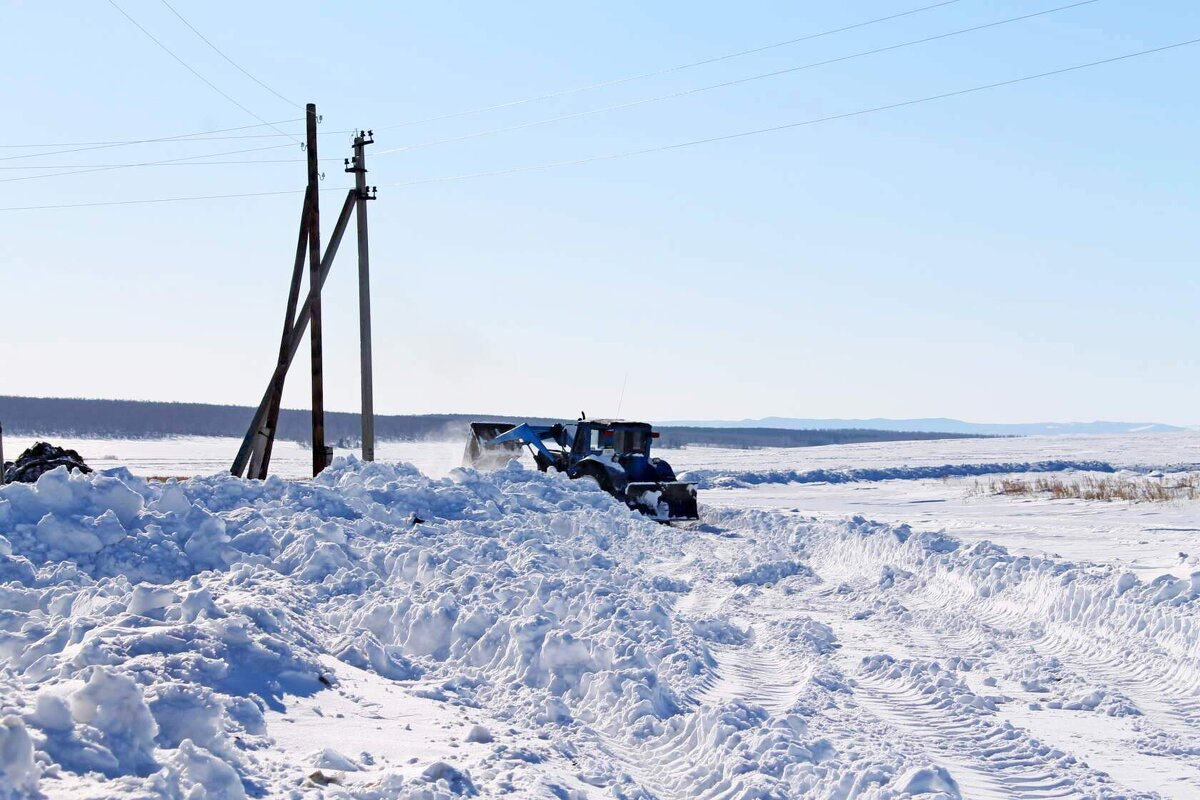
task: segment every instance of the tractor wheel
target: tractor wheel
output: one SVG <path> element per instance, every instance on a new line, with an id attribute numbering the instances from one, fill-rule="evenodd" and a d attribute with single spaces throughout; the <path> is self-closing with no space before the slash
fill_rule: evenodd
<path id="1" fill-rule="evenodd" d="M 578 479 L 589 478 L 595 481 L 601 489 L 615 496 L 615 491 L 610 477 L 607 471 L 599 464 L 585 462 L 580 465 L 577 473 L 574 477 Z"/>

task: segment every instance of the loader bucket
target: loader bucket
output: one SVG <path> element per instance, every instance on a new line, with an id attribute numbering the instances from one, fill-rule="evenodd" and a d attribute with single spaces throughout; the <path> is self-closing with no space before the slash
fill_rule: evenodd
<path id="1" fill-rule="evenodd" d="M 514 427 L 511 423 L 495 422 L 475 422 L 470 424 L 470 434 L 464 454 L 463 465 L 483 470 L 499 469 L 504 466 L 512 459 L 520 457 L 523 445 L 519 442 L 492 443 L 496 437 Z"/>
<path id="2" fill-rule="evenodd" d="M 662 522 L 694 520 L 699 519 L 696 489 L 696 482 L 673 481 L 671 482 L 630 482 L 625 489 L 626 502 L 632 508 L 652 518 Z"/>

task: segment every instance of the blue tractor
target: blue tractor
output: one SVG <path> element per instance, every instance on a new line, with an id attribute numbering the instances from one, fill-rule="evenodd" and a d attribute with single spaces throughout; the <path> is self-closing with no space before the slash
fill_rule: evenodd
<path id="1" fill-rule="evenodd" d="M 467 445 L 463 464 L 478 468 L 496 468 L 519 456 L 522 449 L 528 448 L 539 470 L 563 472 L 573 479 L 590 477 L 602 488 L 634 509 L 662 522 L 699 519 L 695 482 L 678 481 L 667 461 L 650 456 L 651 442 L 659 436 L 648 423 L 614 420 L 589 420 L 582 418 L 573 424 L 536 425 L 487 422 L 470 423 L 471 435 Z"/>

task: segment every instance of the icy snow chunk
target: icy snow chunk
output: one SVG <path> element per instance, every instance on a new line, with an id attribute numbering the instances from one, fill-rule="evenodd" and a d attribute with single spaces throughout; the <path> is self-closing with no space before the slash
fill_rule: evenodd
<path id="1" fill-rule="evenodd" d="M 185 739 L 167 764 L 168 770 L 178 782 L 178 796 L 193 800 L 245 800 L 245 792 L 237 772 L 225 761 Z"/>
<path id="2" fill-rule="evenodd" d="M 163 608 L 178 602 L 180 598 L 176 593 L 169 589 L 140 583 L 134 589 L 127 607 L 127 613 L 135 615 L 144 615 L 148 612 Z"/>
<path id="3" fill-rule="evenodd" d="M 143 697 L 142 690 L 127 676 L 113 672 L 104 667 L 95 667 L 85 687 L 71 694 L 70 699 L 71 712 L 75 720 L 96 730 L 102 743 L 116 759 L 121 771 L 146 775 L 156 767 L 153 755 L 158 727 Z"/>
<path id="4" fill-rule="evenodd" d="M 325 748 L 310 755 L 310 764 L 319 769 L 340 771 L 344 772 L 361 770 L 361 766 L 355 761 L 332 748 Z"/>
<path id="5" fill-rule="evenodd" d="M 187 498 L 181 486 L 172 479 L 164 485 L 162 493 L 158 499 L 150 503 L 147 508 L 149 511 L 161 514 L 173 514 L 184 516 L 190 511 L 193 505 Z"/>
<path id="6" fill-rule="evenodd" d="M 782 560 L 761 564 L 747 571 L 730 576 L 729 580 L 736 585 L 740 586 L 749 585 L 765 585 L 775 583 L 785 578 L 795 576 L 810 577 L 814 575 L 812 569 L 802 562 L 793 560 Z"/>
<path id="7" fill-rule="evenodd" d="M 445 762 L 438 761 L 432 764 L 422 772 L 422 779 L 433 784 L 444 784 L 447 789 L 455 794 L 472 796 L 479 794 L 468 773 L 460 770 Z"/>
<path id="8" fill-rule="evenodd" d="M 889 564 L 886 564 L 881 567 L 878 583 L 879 588 L 884 589 L 892 588 L 898 581 L 905 580 L 913 577 L 913 573 L 904 570 Z"/>
<path id="9" fill-rule="evenodd" d="M 222 708 L 210 690 L 206 687 L 183 684 L 173 684 L 157 687 L 157 696 L 149 702 L 149 707 L 159 728 L 157 743 L 163 747 L 179 747 L 186 740 L 210 750 L 221 750 L 223 746 L 222 721 Z"/>
<path id="10" fill-rule="evenodd" d="M 939 766 L 927 766 L 911 769 L 898 778 L 897 783 L 899 791 L 913 795 L 935 794 L 950 800 L 963 800 L 958 784 L 946 768 Z"/>
<path id="11" fill-rule="evenodd" d="M 180 607 L 183 622 L 194 622 L 203 615 L 213 619 L 225 616 L 217 607 L 211 593 L 206 589 L 198 589 L 184 595 Z"/>
<path id="12" fill-rule="evenodd" d="M 124 526 L 132 525 L 144 507 L 144 498 L 115 476 L 70 474 L 65 467 L 60 467 L 42 475 L 34 485 L 37 498 L 48 508 L 61 514 L 80 513 L 98 514 L 110 509 Z"/>
<path id="13" fill-rule="evenodd" d="M 466 737 L 466 741 L 476 743 L 489 743 L 495 739 L 489 729 L 481 725 L 475 724 L 469 731 Z"/>
<path id="14" fill-rule="evenodd" d="M 350 560 L 341 547 L 331 542 L 322 542 L 314 547 L 303 559 L 296 576 L 302 580 L 310 582 L 319 582 L 328 576 L 336 573 L 341 569 L 349 569 L 353 566 Z"/>
<path id="15" fill-rule="evenodd" d="M 33 744 L 23 721 L 15 715 L 9 715 L 0 720 L 0 798 L 19 798 L 34 794 L 37 790 L 41 770 L 34 760 L 34 751 Z"/>
<path id="16" fill-rule="evenodd" d="M 684 580 L 678 579 L 674 579 L 661 575 L 655 575 L 652 580 L 652 585 L 656 590 L 681 594 L 689 592 L 692 590 L 691 584 Z"/>
<path id="17" fill-rule="evenodd" d="M 1136 586 L 1139 582 L 1137 576 L 1130 572 L 1124 572 L 1117 578 L 1116 591 L 1118 595 L 1123 594 Z"/>
<path id="18" fill-rule="evenodd" d="M 408 653 L 418 656 L 428 655 L 438 660 L 444 660 L 447 656 L 451 640 L 451 633 L 458 615 L 458 609 L 452 597 L 448 594 L 443 596 L 435 603 L 419 607 L 410 616 L 410 623 L 402 644 Z"/>
<path id="19" fill-rule="evenodd" d="M 61 696 L 44 691 L 37 696 L 35 712 L 29 716 L 29 722 L 36 727 L 48 733 L 66 732 L 72 729 L 74 722 L 69 708 L 66 702 Z"/>
<path id="20" fill-rule="evenodd" d="M 341 661 L 364 670 L 371 670 L 383 677 L 393 680 L 412 680 L 420 677 L 423 671 L 402 655 L 397 647 L 385 647 L 371 632 L 363 631 L 346 639 L 332 648 L 333 655 Z"/>
<path id="21" fill-rule="evenodd" d="M 195 505 L 186 518 L 186 530 L 190 530 L 183 545 L 184 552 L 189 556 L 198 568 L 218 568 L 226 565 L 224 555 L 227 550 L 232 550 L 224 520 Z"/>
<path id="22" fill-rule="evenodd" d="M 745 643 L 748 638 L 747 633 L 726 620 L 714 618 L 692 620 L 690 625 L 694 633 L 700 638 L 720 644 L 736 645 Z"/>
<path id="23" fill-rule="evenodd" d="M 107 546 L 117 543 L 127 536 L 127 532 L 111 508 L 98 517 L 61 518 L 52 512 L 45 515 L 36 525 L 36 537 L 39 544 L 47 550 L 70 557 L 96 554 Z"/>

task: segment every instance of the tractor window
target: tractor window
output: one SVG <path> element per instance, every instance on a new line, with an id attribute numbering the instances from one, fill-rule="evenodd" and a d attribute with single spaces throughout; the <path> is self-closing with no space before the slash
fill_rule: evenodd
<path id="1" fill-rule="evenodd" d="M 647 440 L 646 430 L 634 428 L 616 430 L 616 452 L 623 454 L 647 453 Z"/>
<path id="2" fill-rule="evenodd" d="M 614 431 L 611 429 L 600 429 L 592 428 L 590 434 L 590 448 L 593 452 L 607 449 L 610 450 L 614 449 Z"/>

